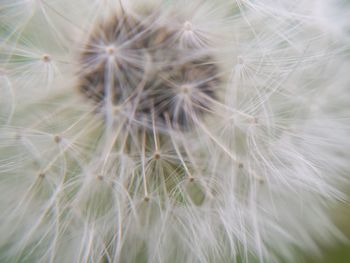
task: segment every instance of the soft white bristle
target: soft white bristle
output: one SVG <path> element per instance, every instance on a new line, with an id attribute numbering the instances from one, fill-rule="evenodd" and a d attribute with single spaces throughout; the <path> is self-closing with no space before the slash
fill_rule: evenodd
<path id="1" fill-rule="evenodd" d="M 313 1 L 183 0 L 179 1 L 103 0 L 50 1 L 38 0 L 5 0 L 0 3 L 0 208 L 0 262 L 160 262 L 281 262 L 295 262 L 296 250 L 318 254 L 320 243 L 344 238 L 334 225 L 328 212 L 329 206 L 349 200 L 342 190 L 349 182 L 350 124 L 350 91 L 348 29 L 346 14 L 350 8 L 340 0 Z"/>

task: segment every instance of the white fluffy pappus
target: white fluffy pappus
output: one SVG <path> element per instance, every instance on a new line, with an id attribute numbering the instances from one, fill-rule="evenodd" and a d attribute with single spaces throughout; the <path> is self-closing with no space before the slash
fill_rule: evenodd
<path id="1" fill-rule="evenodd" d="M 348 202 L 343 191 L 349 180 L 350 124 L 350 105 L 349 47 L 346 22 L 324 26 L 342 5 L 326 0 L 321 7 L 316 1 L 196 0 L 192 1 L 92 0 L 3 0 L 0 4 L 0 216 L 0 262 L 202 262 L 294 262 L 300 250 L 318 254 L 320 243 L 344 238 L 331 221 L 328 209 L 339 201 Z"/>

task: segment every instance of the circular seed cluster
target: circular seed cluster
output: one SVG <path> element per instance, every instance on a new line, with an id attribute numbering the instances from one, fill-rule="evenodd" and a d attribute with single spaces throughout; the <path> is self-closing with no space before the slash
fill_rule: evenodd
<path id="1" fill-rule="evenodd" d="M 131 119 L 141 122 L 153 120 L 158 126 L 166 123 L 167 118 L 172 125 L 181 128 L 188 128 L 193 121 L 210 109 L 212 102 L 216 97 L 216 91 L 220 83 L 219 71 L 211 54 L 197 48 L 184 48 L 179 42 L 179 32 L 165 25 L 160 25 L 157 20 L 147 16 L 142 21 L 130 15 L 124 13 L 96 26 L 90 35 L 83 51 L 80 55 L 81 70 L 79 74 L 79 91 L 87 97 L 103 107 L 108 104 L 122 109 Z"/>

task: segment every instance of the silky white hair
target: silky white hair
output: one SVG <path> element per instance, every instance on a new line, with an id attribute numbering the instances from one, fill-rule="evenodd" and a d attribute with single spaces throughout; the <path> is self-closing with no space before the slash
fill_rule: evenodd
<path id="1" fill-rule="evenodd" d="M 333 204 L 349 201 L 343 191 L 349 180 L 350 118 L 349 34 L 346 16 L 350 7 L 340 1 L 286 0 L 199 0 L 187 1 L 151 0 L 73 0 L 2 0 L 0 4 L 0 218 L 0 262 L 250 262 L 256 260 L 263 262 L 294 262 L 299 250 L 317 254 L 319 243 L 345 238 L 332 222 L 328 209 Z M 179 85 L 183 80 L 171 71 L 189 63 L 199 70 L 198 57 L 202 64 L 213 67 L 218 71 L 205 71 L 189 86 Z M 93 101 L 80 89 L 82 74 L 105 85 L 98 93 L 99 101 Z M 109 43 L 104 24 L 122 17 L 121 22 L 130 18 L 137 24 L 127 30 L 120 23 L 115 43 Z M 148 32 L 159 32 L 158 37 L 169 34 L 166 46 L 149 46 Z M 117 104 L 112 95 L 116 88 L 121 93 L 128 89 L 137 99 L 128 94 Z M 211 93 L 204 92 L 198 87 L 216 78 Z M 160 96 L 170 105 L 161 109 L 151 103 Z M 103 77 L 91 74 L 103 63 L 115 66 L 102 69 Z M 128 64 L 142 68 L 140 81 Z M 92 34 L 98 37 L 93 49 L 87 47 Z M 179 111 L 185 112 L 186 120 L 181 123 L 176 121 Z M 129 41 L 141 47 L 116 49 L 127 46 Z M 89 92 L 95 92 L 97 85 L 90 85 Z M 84 51 L 88 59 L 81 62 Z M 140 56 L 135 50 L 149 54 Z M 146 95 L 145 82 L 150 83 Z M 161 69 L 164 75 L 155 74 Z"/>

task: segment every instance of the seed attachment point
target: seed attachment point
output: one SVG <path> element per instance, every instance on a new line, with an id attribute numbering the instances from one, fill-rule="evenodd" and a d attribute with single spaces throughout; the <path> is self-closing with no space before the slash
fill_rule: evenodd
<path id="1" fill-rule="evenodd" d="M 45 53 L 42 57 L 42 61 L 46 63 L 48 63 L 52 60 L 51 59 L 50 55 L 46 54 Z"/>
<path id="2" fill-rule="evenodd" d="M 62 137 L 58 135 L 55 135 L 54 138 L 54 142 L 58 144 L 62 141 Z"/>
<path id="3" fill-rule="evenodd" d="M 184 30 L 187 31 L 192 31 L 193 30 L 193 26 L 191 22 L 190 21 L 186 21 L 183 26 Z"/>

